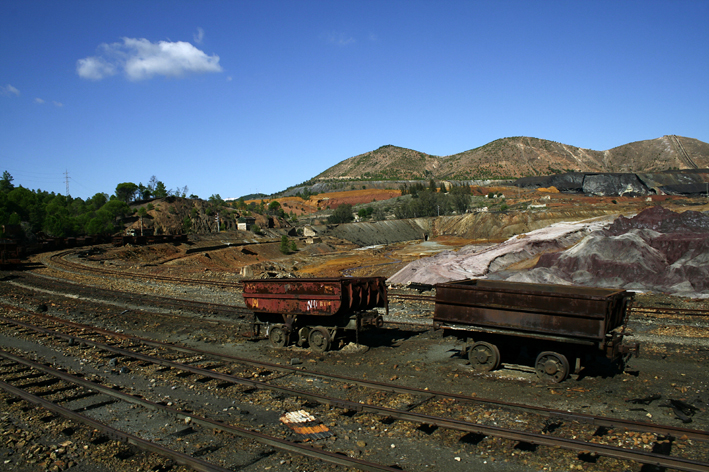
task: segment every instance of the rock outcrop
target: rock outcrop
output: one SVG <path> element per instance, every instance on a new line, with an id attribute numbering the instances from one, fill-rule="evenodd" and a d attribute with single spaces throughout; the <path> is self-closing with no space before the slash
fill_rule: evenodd
<path id="1" fill-rule="evenodd" d="M 653 194 L 682 195 L 700 195 L 709 193 L 709 170 L 704 169 L 696 170 L 672 171 L 660 173 L 570 173 L 539 177 L 526 177 L 517 180 L 514 185 L 524 188 L 539 188 L 556 187 L 560 192 L 579 193 L 600 196 L 641 196 Z"/>
<path id="2" fill-rule="evenodd" d="M 464 248 L 457 253 L 444 253 L 409 264 L 387 281 L 392 284 L 420 283 L 431 284 L 467 278 L 483 277 L 523 282 L 550 283 L 652 291 L 690 297 L 709 298 L 709 215 L 692 211 L 677 213 L 658 206 L 647 209 L 632 218 L 619 217 L 611 224 L 594 223 L 560 224 L 512 238 L 502 244 L 481 250 L 472 246 Z M 507 270 L 512 264 L 536 256 L 538 261 L 533 269 L 522 271 Z"/>

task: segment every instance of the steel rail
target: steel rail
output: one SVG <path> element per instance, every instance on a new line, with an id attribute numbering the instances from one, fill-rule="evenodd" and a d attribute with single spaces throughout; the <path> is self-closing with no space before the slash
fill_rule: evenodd
<path id="1" fill-rule="evenodd" d="M 75 269 L 107 275 L 120 276 L 131 278 L 139 278 L 179 283 L 203 285 L 210 285 L 235 289 L 240 292 L 243 288 L 241 282 L 224 282 L 205 280 L 199 280 L 158 275 L 131 273 L 124 272 L 92 267 L 71 262 L 64 260 L 64 256 L 77 251 L 76 249 L 70 249 L 48 256 L 55 262 L 59 259 L 58 265 L 62 265 L 75 268 Z M 709 316 L 709 310 L 673 308 L 655 307 L 633 306 L 631 310 L 631 315 L 642 312 L 645 313 L 656 313 L 660 314 L 664 312 L 681 316 Z M 435 303 L 435 296 L 427 295 L 418 295 L 389 293 L 388 297 L 391 299 L 410 300 L 431 303 Z"/>
<path id="2" fill-rule="evenodd" d="M 367 471 L 399 472 L 403 469 L 387 466 L 345 456 L 341 454 L 321 450 L 247 429 L 238 427 L 185 412 L 104 386 L 96 383 L 14 355 L 0 349 L 0 356 L 20 364 L 27 366 L 63 380 L 133 404 L 138 404 L 154 410 L 161 410 L 183 419 L 188 417 L 192 422 L 214 430 L 219 430 L 252 440 L 289 452 L 347 467 L 353 467 Z M 199 467 L 187 462 L 183 463 L 198 470 L 221 471 L 229 470 L 211 464 L 182 453 L 176 452 L 182 456 L 186 456 L 190 461 L 194 460 Z M 151 451 L 173 458 L 166 451 L 171 451 L 163 446 L 148 442 L 159 448 Z M 19 397 L 29 400 L 28 396 L 35 396 L 15 387 L 10 386 Z M 75 414 L 71 419 L 77 419 L 83 422 L 83 416 L 67 410 Z M 54 406 L 54 403 L 44 400 L 41 406 L 46 406 L 45 402 Z M 0 381 L 0 387 L 4 388 L 7 383 Z M 117 433 L 130 437 L 134 437 L 127 433 L 122 433 Z M 115 430 L 108 426 L 112 430 L 109 434 L 113 435 Z M 200 463 L 205 463 L 208 468 L 204 468 Z"/>
<path id="3" fill-rule="evenodd" d="M 92 288 L 64 280 L 59 280 L 43 275 L 31 274 L 36 279 L 48 279 L 53 281 L 57 281 L 72 288 L 77 292 L 82 292 L 96 290 L 115 296 L 127 296 L 132 302 L 136 297 L 140 302 L 142 297 L 149 298 L 174 306 L 176 302 L 192 309 L 219 309 L 224 311 L 228 314 L 243 315 L 252 315 L 253 312 L 244 307 L 208 302 L 202 302 L 198 300 L 191 300 L 143 293 L 139 294 L 134 293 L 96 287 Z M 16 281 L 11 281 L 11 283 L 28 290 L 39 291 L 46 291 L 52 293 L 52 291 L 48 289 L 31 285 L 25 285 L 21 284 Z M 69 294 L 64 293 L 60 293 L 64 296 Z M 75 294 L 69 295 L 73 298 Z M 77 295 L 81 299 L 82 295 Z M 29 280 L 26 277 L 25 281 Z"/>
<path id="4" fill-rule="evenodd" d="M 81 340 L 87 344 L 124 356 L 208 377 L 255 388 L 265 389 L 314 401 L 322 404 L 333 405 L 349 410 L 371 413 L 390 418 L 435 426 L 459 431 L 503 438 L 526 443 L 554 447 L 559 447 L 580 452 L 589 452 L 599 455 L 691 472 L 709 472 L 709 463 L 680 458 L 674 458 L 655 453 L 627 449 L 620 447 L 587 442 L 575 439 L 555 438 L 542 434 L 472 423 L 465 421 L 382 407 L 297 390 L 273 385 L 260 381 L 243 378 L 195 367 L 180 363 L 157 358 L 87 340 Z M 71 336 L 38 327 L 33 327 L 27 323 L 15 322 L 49 335 L 65 338 L 71 338 Z M 434 395 L 429 391 L 422 391 L 429 395 Z M 694 432 L 701 434 L 705 432 Z"/>
<path id="5" fill-rule="evenodd" d="M 668 314 L 682 316 L 709 316 L 709 310 L 703 309 L 689 309 L 666 307 L 640 306 L 633 306 L 631 311 L 645 314 Z"/>
<path id="6" fill-rule="evenodd" d="M 435 297 L 428 295 L 419 295 L 397 294 L 389 293 L 388 296 L 391 299 L 412 300 L 416 301 L 431 302 L 431 303 L 435 302 Z"/>
<path id="7" fill-rule="evenodd" d="M 111 437 L 116 438 L 147 451 L 169 458 L 177 463 L 190 467 L 201 472 L 233 472 L 228 469 L 218 466 L 177 451 L 171 450 L 163 446 L 128 433 L 118 430 L 100 422 L 22 390 L 0 380 L 0 388 L 13 395 L 29 402 L 35 404 L 64 417 L 87 425 Z"/>
<path id="8" fill-rule="evenodd" d="M 88 272 L 106 276 L 119 276 L 124 278 L 145 279 L 153 281 L 161 281 L 179 284 L 198 285 L 208 285 L 226 288 L 240 288 L 238 283 L 232 282 L 224 282 L 209 280 L 200 280 L 167 276 L 155 274 L 143 274 L 131 272 L 125 272 L 92 267 L 80 264 L 74 263 L 64 260 L 64 256 L 68 255 L 76 251 L 74 250 L 66 250 L 50 255 L 49 259 L 64 269 L 72 268 L 79 271 Z"/>
<path id="9" fill-rule="evenodd" d="M 675 437 L 686 436 L 691 439 L 709 442 L 709 431 L 705 431 L 618 418 L 612 418 L 582 413 L 577 413 L 536 406 L 453 393 L 410 387 L 331 374 L 318 373 L 301 368 L 250 359 L 193 348 L 111 331 L 60 319 L 49 315 L 32 313 L 32 315 L 81 329 L 91 329 L 100 334 L 140 342 L 153 347 L 171 349 L 181 353 L 204 355 L 252 366 L 301 374 L 328 380 L 333 380 L 391 393 L 430 396 L 502 407 L 531 412 L 561 419 L 610 428 L 621 428 L 632 431 L 658 433 Z M 32 325 L 0 316 L 0 320 L 22 325 L 30 329 L 39 329 Z M 60 337 L 75 339 L 75 336 L 66 335 L 48 330 Z"/>
<path id="10" fill-rule="evenodd" d="M 680 316 L 709 316 L 709 310 L 705 309 L 690 309 L 666 307 L 646 306 L 641 306 L 633 305 L 630 311 L 631 315 L 648 314 L 661 314 L 665 313 Z M 435 303 L 435 296 L 426 295 L 400 294 L 390 293 L 388 295 L 389 299 L 410 300 L 431 303 Z"/>

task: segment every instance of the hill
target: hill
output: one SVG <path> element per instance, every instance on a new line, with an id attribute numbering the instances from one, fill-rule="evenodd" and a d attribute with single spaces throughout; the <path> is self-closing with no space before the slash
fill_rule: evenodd
<path id="1" fill-rule="evenodd" d="M 402 180 L 417 179 L 464 180 L 510 178 L 550 175 L 565 172 L 655 172 L 673 169 L 709 168 L 709 144 L 695 139 L 672 135 L 668 135 L 657 139 L 634 142 L 603 151 L 590 150 L 542 139 L 527 137 L 513 137 L 499 139 L 480 147 L 449 156 L 440 157 L 409 149 L 390 145 L 383 146 L 375 150 L 349 158 L 331 167 L 315 177 L 312 181 L 355 180 Z"/>
<path id="2" fill-rule="evenodd" d="M 314 180 L 398 180 L 423 179 L 434 175 L 437 167 L 441 164 L 440 158 L 413 150 L 391 145 L 385 145 L 375 150 L 346 159 L 316 176 Z"/>

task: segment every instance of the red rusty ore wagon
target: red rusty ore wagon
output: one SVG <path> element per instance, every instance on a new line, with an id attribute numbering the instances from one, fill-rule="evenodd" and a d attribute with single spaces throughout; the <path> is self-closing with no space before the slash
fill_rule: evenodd
<path id="1" fill-rule="evenodd" d="M 359 332 L 364 328 L 373 326 L 381 327 L 383 323 L 382 316 L 374 309 L 381 307 L 388 311 L 387 291 L 384 277 L 365 277 L 353 278 L 344 277 L 340 278 L 304 278 L 243 280 L 243 295 L 247 307 L 254 312 L 254 335 L 258 334 L 263 325 L 273 346 L 282 347 L 289 344 L 294 335 L 297 335 L 296 343 L 301 346 L 309 344 L 310 348 L 317 351 L 326 351 L 347 334 L 354 332 L 358 343 Z"/>
<path id="2" fill-rule="evenodd" d="M 503 355 L 509 358 L 516 357 L 523 346 L 529 355 L 536 356 L 534 367 L 539 378 L 551 382 L 562 382 L 571 372 L 569 360 L 573 361 L 574 373 L 580 371 L 582 361 L 603 355 L 614 362 L 624 362 L 629 356 L 638 352 L 638 344 L 623 344 L 628 313 L 634 294 L 623 290 L 474 279 L 436 285 L 436 299 L 433 326 L 453 330 L 460 337 L 472 338 L 472 343 L 465 343 L 471 365 L 478 371 L 489 371 L 499 367 Z"/>

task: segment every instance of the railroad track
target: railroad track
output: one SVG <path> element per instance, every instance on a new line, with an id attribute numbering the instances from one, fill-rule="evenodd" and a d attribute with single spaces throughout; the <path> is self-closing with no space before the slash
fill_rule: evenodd
<path id="1" fill-rule="evenodd" d="M 655 315 L 674 316 L 681 316 L 704 317 L 709 316 L 709 310 L 690 309 L 663 307 L 641 306 L 632 306 L 631 315 L 640 316 L 651 316 Z"/>
<path id="2" fill-rule="evenodd" d="M 50 338 L 59 345 L 84 346 L 83 356 L 87 356 L 88 346 L 99 358 L 119 358 L 135 372 L 152 365 L 173 372 L 175 380 L 191 376 L 222 382 L 221 395 L 227 395 L 233 386 L 242 393 L 260 391 L 341 409 L 344 417 L 350 417 L 346 413 L 377 415 L 390 423 L 396 420 L 417 424 L 419 428 L 442 428 L 464 434 L 498 438 L 538 447 L 562 448 L 580 455 L 604 456 L 679 470 L 696 471 L 709 471 L 707 451 L 708 432 L 576 413 L 408 387 L 396 384 L 369 381 L 344 376 L 305 371 L 299 368 L 216 354 L 116 333 L 47 316 L 21 312 L 1 320 L 5 328 L 20 330 L 24 336 L 42 336 L 44 344 Z M 516 421 L 528 426 L 524 429 L 494 422 L 469 421 L 462 418 L 474 415 L 482 406 L 486 409 L 514 409 Z M 633 447 L 639 433 L 651 435 L 654 451 L 680 446 L 683 441 L 690 441 L 683 450 L 691 450 L 694 457 L 677 457 Z M 615 443 L 621 435 L 627 439 L 621 447 L 604 440 L 612 430 Z"/>
<path id="3" fill-rule="evenodd" d="M 233 470 L 223 465 L 228 458 L 217 459 L 221 463 L 214 463 L 199 457 L 227 447 L 218 434 L 227 433 L 247 441 L 251 441 L 292 453 L 342 466 L 371 471 L 397 471 L 401 469 L 352 458 L 232 425 L 224 421 L 215 420 L 171 407 L 159 402 L 147 400 L 143 397 L 122 392 L 114 386 L 93 382 L 13 354 L 0 350 L 0 388 L 26 401 L 40 406 L 53 413 L 88 426 L 110 437 L 118 439 L 146 451 L 158 454 L 199 471 L 224 472 Z M 139 406 L 152 417 L 158 416 L 154 424 L 171 423 L 176 433 L 167 445 L 146 439 L 113 426 L 108 422 L 95 419 L 96 410 L 110 405 L 111 409 L 106 416 L 113 416 Z M 196 431 L 193 425 L 201 427 L 201 435 L 209 437 L 195 440 L 201 442 L 218 443 L 208 448 L 189 452 L 176 439 L 181 439 L 181 432 L 192 435 Z M 230 439 L 228 447 L 246 451 L 252 445 L 236 444 Z M 262 452 L 251 459 L 256 460 L 266 453 Z M 161 432 L 153 431 L 152 435 L 160 437 Z M 87 411 L 93 411 L 93 416 L 88 416 Z M 188 425 L 188 431 L 181 425 Z"/>
<path id="4" fill-rule="evenodd" d="M 249 317 L 254 313 L 245 307 L 220 303 L 162 296 L 102 288 L 98 288 L 63 280 L 23 273 L 13 273 L 14 279 L 8 282 L 13 285 L 30 290 L 65 296 L 76 299 L 95 300 L 110 304 L 130 305 L 139 308 L 149 307 L 157 311 L 168 311 L 174 315 L 177 310 L 233 320 Z"/>
<path id="5" fill-rule="evenodd" d="M 673 316 L 689 316 L 704 317 L 709 316 L 709 310 L 675 308 L 654 306 L 642 306 L 632 305 L 630 312 L 630 316 L 644 316 L 644 317 L 656 315 Z M 411 301 L 435 304 L 435 296 L 389 293 L 387 297 L 391 300 Z"/>
<path id="6" fill-rule="evenodd" d="M 58 267 L 75 272 L 88 272 L 102 276 L 167 282 L 177 284 L 211 286 L 230 289 L 240 293 L 244 290 L 241 282 L 226 282 L 157 275 L 133 273 L 129 272 L 99 268 L 67 261 L 64 257 L 75 252 L 75 250 L 68 250 L 51 255 L 49 259 Z M 654 315 L 675 316 L 689 316 L 704 317 L 709 316 L 709 310 L 686 309 L 633 305 L 630 312 L 630 316 L 650 316 Z M 429 303 L 435 303 L 435 296 L 406 294 L 397 293 L 395 290 L 388 293 L 389 300 L 411 301 Z"/>
<path id="7" fill-rule="evenodd" d="M 97 302 L 127 308 L 122 313 L 129 311 L 142 311 L 148 309 L 151 313 L 177 320 L 194 323 L 196 314 L 200 318 L 200 322 L 213 325 L 226 322 L 235 325 L 234 332 L 245 334 L 251 330 L 253 321 L 253 312 L 244 307 L 211 302 L 183 299 L 92 287 L 54 278 L 21 273 L 12 273 L 14 278 L 6 283 L 28 290 L 55 296 L 62 296 L 78 300 Z M 384 327 L 423 330 L 432 329 L 432 323 L 421 316 L 411 316 L 423 321 L 401 321 L 390 315 L 386 320 Z M 104 315 L 103 322 L 109 321 L 110 316 Z"/>
<path id="8" fill-rule="evenodd" d="M 51 255 L 45 260 L 50 260 L 50 265 L 58 269 L 76 273 L 90 273 L 94 275 L 105 277 L 117 277 L 128 279 L 144 280 L 165 282 L 173 284 L 179 284 L 209 286 L 241 290 L 241 284 L 233 282 L 227 282 L 204 279 L 195 279 L 189 278 L 168 276 L 157 274 L 145 274 L 94 267 L 88 265 L 67 261 L 66 256 L 76 253 L 76 250 L 66 250 Z"/>

